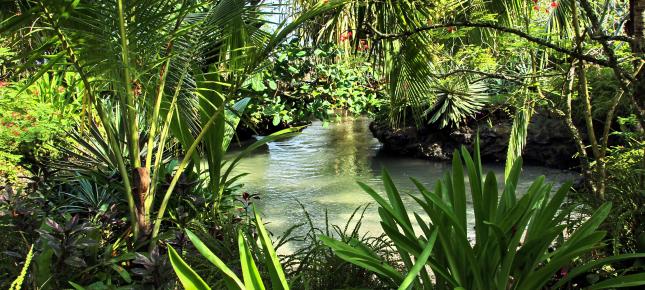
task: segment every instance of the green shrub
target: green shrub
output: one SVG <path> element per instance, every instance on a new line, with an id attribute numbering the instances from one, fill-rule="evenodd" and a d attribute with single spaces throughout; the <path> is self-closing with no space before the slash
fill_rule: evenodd
<path id="1" fill-rule="evenodd" d="M 194 246 L 201 255 L 214 265 L 216 269 L 222 273 L 223 277 L 218 283 L 217 289 L 265 289 L 265 282 L 270 281 L 271 289 L 289 289 L 284 271 L 278 259 L 273 245 L 261 219 L 257 213 L 255 214 L 254 224 L 257 230 L 257 238 L 245 234 L 240 230 L 237 234 L 240 267 L 242 274 L 241 278 L 223 261 L 206 246 L 195 234 L 188 230 L 185 232 Z M 201 277 L 183 260 L 181 256 L 173 247 L 169 247 L 169 252 L 170 260 L 179 280 L 186 289 L 211 289 Z M 262 277 L 259 270 L 251 250 L 261 248 L 263 263 L 267 270 L 269 277 Z"/>
<path id="2" fill-rule="evenodd" d="M 332 235 L 340 240 L 348 243 L 352 241 L 359 241 L 390 263 L 400 262 L 390 242 L 383 234 L 379 236 L 372 236 L 367 233 L 360 233 L 365 212 L 370 209 L 370 205 L 360 206 L 356 208 L 344 225 L 330 225 L 327 217 L 327 213 L 325 209 L 325 226 L 321 228 L 315 227 L 312 218 L 302 204 L 300 204 L 305 214 L 306 220 L 296 227 L 306 227 L 306 233 L 301 236 L 292 236 L 287 234 L 276 244 L 280 246 L 284 243 L 291 242 L 295 247 L 294 251 L 281 258 L 286 270 L 291 287 L 295 289 L 389 289 L 394 285 L 376 275 L 372 272 L 348 262 L 335 255 L 332 250 L 324 244 L 320 237 Z M 287 233 L 294 232 L 290 229 Z"/>
<path id="3" fill-rule="evenodd" d="M 70 100 L 70 92 L 74 87 L 68 87 L 64 78 L 55 75 L 51 77 L 44 77 L 34 84 L 24 89 L 25 84 L 19 83 L 0 87 L 0 149 L 0 177 L 12 182 L 16 181 L 17 176 L 23 175 L 28 171 L 35 173 L 40 167 L 40 162 L 47 158 L 56 157 L 56 151 L 52 146 L 55 140 L 62 141 L 65 135 L 65 131 L 70 129 L 79 117 L 79 106 L 74 100 Z"/>
<path id="4" fill-rule="evenodd" d="M 611 239 L 611 253 L 616 254 L 645 252 L 645 216 L 645 189 L 642 178 L 645 174 L 644 162 L 645 142 L 638 142 L 628 146 L 620 146 L 611 148 L 607 161 L 607 191 L 604 199 L 613 203 L 614 207 L 614 214 L 610 215 L 604 225 Z M 587 203 L 593 207 L 599 202 L 591 200 Z"/>
<path id="5" fill-rule="evenodd" d="M 343 54 L 341 50 L 332 44 L 325 44 L 314 47 L 303 47 L 297 38 L 288 43 L 282 45 L 273 57 L 273 64 L 255 75 L 246 85 L 250 93 L 258 96 L 249 106 L 247 113 L 250 123 L 254 125 L 268 121 L 274 126 L 281 124 L 287 125 L 293 123 L 306 122 L 313 118 L 326 121 L 335 116 L 334 110 L 346 110 L 355 115 L 374 113 L 380 106 L 381 91 L 380 84 L 374 78 L 374 72 L 371 64 L 360 56 L 352 56 Z"/>
<path id="6" fill-rule="evenodd" d="M 506 180 L 500 197 L 495 174 L 491 172 L 484 176 L 479 155 L 479 149 L 477 144 L 472 158 L 465 148 L 454 154 L 451 170 L 431 191 L 412 178 L 420 193 L 409 195 L 424 209 L 423 213 L 409 213 L 388 173 L 384 170 L 383 177 L 386 194 L 386 199 L 365 184 L 359 184 L 380 206 L 378 210 L 383 230 L 393 242 L 401 257 L 406 270 L 402 272 L 355 240 L 347 243 L 327 237 L 322 239 L 341 258 L 379 274 L 384 279 L 389 279 L 404 289 L 411 287 L 415 289 L 540 289 L 545 287 L 560 288 L 578 276 L 586 273 L 591 269 L 624 259 L 645 257 L 645 254 L 631 254 L 590 261 L 574 267 L 575 260 L 603 246 L 603 239 L 606 233 L 597 229 L 610 213 L 611 204 L 603 204 L 583 223 L 573 230 L 562 223 L 569 211 L 561 207 L 571 185 L 566 184 L 552 195 L 551 185 L 544 182 L 544 177 L 537 178 L 523 196 L 517 198 L 516 191 L 522 164 L 520 159 L 515 163 Z M 589 289 L 602 289 L 620 286 L 635 286 L 645 284 L 645 272 L 611 278 L 592 285 Z M 472 200 L 474 215 L 474 240 L 470 240 L 467 208 L 468 200 Z M 470 187 L 470 199 L 466 195 L 466 174 L 468 178 Z M 417 236 L 416 225 L 422 234 Z M 429 270 L 435 275 L 434 279 L 430 277 Z M 412 222 L 410 216 L 414 216 L 416 223 Z"/>

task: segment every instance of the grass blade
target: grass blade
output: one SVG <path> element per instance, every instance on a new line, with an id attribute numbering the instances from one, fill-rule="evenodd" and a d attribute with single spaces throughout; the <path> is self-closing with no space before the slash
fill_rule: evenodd
<path id="1" fill-rule="evenodd" d="M 414 265 L 406 276 L 404 280 L 401 284 L 398 289 L 402 290 L 406 289 L 411 286 L 412 282 L 416 279 L 416 277 L 425 267 L 427 261 L 429 257 L 432 252 L 437 236 L 438 231 L 433 231 L 433 232 L 426 246 L 422 252 L 417 258 Z"/>
<path id="2" fill-rule="evenodd" d="M 238 231 L 238 241 L 239 251 L 241 266 L 244 282 L 246 289 L 251 290 L 264 290 L 265 288 L 261 277 L 257 267 L 255 263 L 251 252 L 241 231 Z"/>
<path id="3" fill-rule="evenodd" d="M 238 287 L 232 289 L 244 289 L 244 285 L 232 270 L 226 266 L 226 264 L 213 253 L 208 248 L 196 235 L 189 230 L 185 230 L 187 235 L 195 247 L 200 253 L 203 256 L 210 262 L 216 266 L 223 274 L 229 285 L 235 285 Z"/>
<path id="4" fill-rule="evenodd" d="M 289 289 L 289 286 L 287 282 L 286 277 L 271 241 L 266 229 L 263 224 L 261 219 L 258 213 L 254 209 L 255 215 L 255 221 L 259 236 L 263 249 L 265 253 L 266 265 L 269 271 L 270 276 L 272 285 L 272 289 Z"/>

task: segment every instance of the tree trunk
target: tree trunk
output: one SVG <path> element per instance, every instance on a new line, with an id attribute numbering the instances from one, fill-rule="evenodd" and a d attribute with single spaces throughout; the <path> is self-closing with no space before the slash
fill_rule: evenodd
<path id="1" fill-rule="evenodd" d="M 135 196 L 137 202 L 136 206 L 137 220 L 137 224 L 140 236 L 147 237 L 150 233 L 151 229 L 150 218 L 150 213 L 146 211 L 146 197 L 151 181 L 149 171 L 144 167 L 137 167 L 132 172 L 132 178 L 133 182 L 132 187 L 132 191 Z"/>
<path id="2" fill-rule="evenodd" d="M 645 0 L 630 0 L 630 18 L 628 30 L 634 40 L 631 47 L 634 54 L 638 58 L 635 62 L 635 67 L 638 68 L 643 60 L 643 56 L 645 52 Z M 638 111 L 638 116 L 641 134 L 645 128 L 645 70 L 641 69 L 636 76 L 632 98 L 632 100 Z M 641 174 L 641 185 L 645 187 L 645 174 Z M 643 167 L 645 169 L 645 148 L 644 150 Z"/>
<path id="3" fill-rule="evenodd" d="M 630 26 L 628 30 L 631 33 L 634 40 L 632 44 L 632 51 L 638 58 L 635 63 L 635 67 L 638 67 L 642 59 L 645 52 L 645 0 L 630 0 Z M 635 80 L 633 97 L 640 114 L 641 121 L 643 123 L 645 103 L 645 70 L 640 70 L 636 77 L 636 82 Z"/>

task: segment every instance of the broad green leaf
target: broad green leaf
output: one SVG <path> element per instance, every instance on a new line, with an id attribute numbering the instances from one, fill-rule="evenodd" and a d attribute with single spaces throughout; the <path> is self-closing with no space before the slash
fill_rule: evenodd
<path id="1" fill-rule="evenodd" d="M 275 90 L 277 89 L 277 85 L 276 81 L 275 81 L 271 79 L 268 80 L 269 87 L 270 89 Z"/>
<path id="2" fill-rule="evenodd" d="M 174 270 L 183 286 L 187 290 L 209 290 L 211 289 L 197 273 L 191 268 L 185 262 L 174 249 L 170 246 L 168 246 L 168 252 L 170 260 Z"/>
<path id="3" fill-rule="evenodd" d="M 465 188 L 464 175 L 462 161 L 459 151 L 455 150 L 453 154 L 452 169 L 453 208 L 456 216 L 461 223 L 461 227 L 465 230 L 467 226 L 466 215 L 466 195 Z"/>
<path id="4" fill-rule="evenodd" d="M 77 290 L 85 290 L 87 289 L 82 286 L 78 284 L 71 281 L 68 281 L 69 284 Z"/>
<path id="5" fill-rule="evenodd" d="M 223 152 L 226 152 L 233 138 L 241 117 L 249 103 L 251 99 L 247 97 L 235 103 L 230 109 L 226 108 L 226 124 L 224 136 L 222 143 L 222 148 Z"/>

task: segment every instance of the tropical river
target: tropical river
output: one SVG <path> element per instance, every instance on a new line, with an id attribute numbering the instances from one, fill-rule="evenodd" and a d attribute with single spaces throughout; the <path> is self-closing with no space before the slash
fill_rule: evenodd
<path id="1" fill-rule="evenodd" d="M 355 208 L 372 202 L 371 198 L 355 182 L 360 181 L 376 188 L 378 192 L 383 193 L 380 175 L 382 167 L 387 168 L 409 208 L 421 212 L 420 208 L 405 192 L 416 193 L 416 189 L 408 177 L 414 177 L 430 188 L 443 173 L 451 167 L 449 163 L 433 162 L 417 159 L 388 156 L 379 152 L 380 145 L 368 129 L 369 118 L 345 118 L 341 121 L 324 127 L 321 122 L 315 122 L 297 136 L 268 144 L 268 148 L 260 150 L 240 163 L 235 171 L 251 173 L 241 180 L 247 192 L 260 194 L 261 198 L 256 204 L 263 214 L 268 229 L 275 234 L 280 235 L 289 227 L 306 221 L 305 214 L 298 203 L 302 203 L 317 227 L 323 227 L 325 223 L 325 208 L 328 213 L 329 223 L 343 227 Z M 522 194 L 537 176 L 546 175 L 549 181 L 559 183 L 572 178 L 571 174 L 564 171 L 532 166 L 524 166 L 521 181 L 518 187 L 518 193 Z M 366 212 L 361 228 L 361 233 L 381 234 L 377 207 L 373 204 Z M 486 171 L 492 170 L 497 174 L 500 187 L 504 169 L 503 164 L 483 164 Z M 307 229 L 303 228 L 294 232 L 301 234 Z M 471 211 L 468 218 L 473 218 Z"/>

